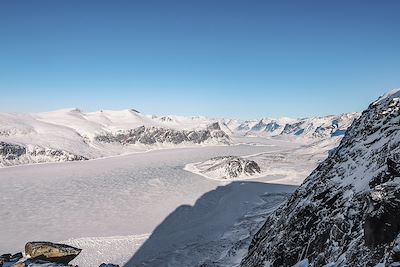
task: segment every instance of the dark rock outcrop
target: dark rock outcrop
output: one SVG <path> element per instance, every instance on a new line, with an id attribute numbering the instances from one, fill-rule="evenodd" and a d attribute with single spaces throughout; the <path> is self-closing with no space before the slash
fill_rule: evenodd
<path id="1" fill-rule="evenodd" d="M 364 226 L 364 236 L 366 246 L 375 247 L 384 244 L 388 244 L 393 241 L 400 232 L 400 186 L 386 183 L 375 186 L 367 197 L 369 204 L 369 208 L 366 215 Z"/>
<path id="2" fill-rule="evenodd" d="M 26 148 L 20 145 L 16 144 L 8 143 L 4 142 L 0 142 L 0 156 L 7 160 L 13 160 L 25 154 L 26 154 Z"/>

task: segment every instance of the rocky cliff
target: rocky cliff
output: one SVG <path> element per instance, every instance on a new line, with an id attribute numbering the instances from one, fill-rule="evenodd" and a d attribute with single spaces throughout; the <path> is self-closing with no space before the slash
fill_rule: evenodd
<path id="1" fill-rule="evenodd" d="M 306 266 L 374 266 L 379 263 L 383 266 L 399 266 L 400 256 L 400 141 L 400 89 L 387 93 L 369 106 L 351 126 L 337 149 L 323 162 L 310 175 L 283 206 L 267 219 L 263 226 L 254 237 L 249 248 L 248 254 L 242 261 L 242 266 L 292 266 L 300 262 Z"/>

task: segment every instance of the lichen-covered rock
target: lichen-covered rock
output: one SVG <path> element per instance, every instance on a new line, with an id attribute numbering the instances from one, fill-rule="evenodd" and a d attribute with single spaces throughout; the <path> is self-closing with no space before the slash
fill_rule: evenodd
<path id="1" fill-rule="evenodd" d="M 78 256 L 81 251 L 81 249 L 66 245 L 48 242 L 28 242 L 25 246 L 25 254 L 32 259 L 41 260 L 57 263 L 63 264 L 67 264 L 77 256 Z"/>
<path id="2" fill-rule="evenodd" d="M 253 238 L 247 255 L 242 262 L 242 266 L 291 266 L 306 259 L 311 266 L 374 266 L 379 263 L 390 267 L 400 258 L 399 236 L 400 232 L 400 96 L 400 90 L 394 90 L 370 105 L 360 118 L 354 121 L 337 149 L 333 151 L 325 161 L 321 163 L 294 193 L 285 205 L 268 218 L 263 226 Z"/>

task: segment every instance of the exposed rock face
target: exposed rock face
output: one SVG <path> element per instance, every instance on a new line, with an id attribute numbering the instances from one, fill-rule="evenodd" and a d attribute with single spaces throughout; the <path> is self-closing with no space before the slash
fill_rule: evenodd
<path id="1" fill-rule="evenodd" d="M 220 179 L 229 179 L 241 177 L 248 177 L 257 174 L 261 172 L 259 165 L 254 161 L 235 156 L 221 156 L 219 157 L 215 157 L 203 162 L 192 164 L 195 169 L 194 172 L 199 172 L 211 178 Z"/>
<path id="2" fill-rule="evenodd" d="M 109 143 L 116 142 L 124 145 L 141 143 L 139 144 L 152 145 L 158 143 L 169 143 L 173 144 L 190 143 L 198 144 L 210 141 L 214 141 L 220 143 L 229 143 L 230 139 L 228 135 L 220 129 L 219 123 L 210 125 L 206 130 L 178 130 L 159 127 L 148 127 L 142 126 L 137 128 L 124 131 L 120 131 L 114 134 L 112 133 L 108 133 L 96 136 L 95 140 L 101 142 Z"/>
<path id="3" fill-rule="evenodd" d="M 38 146 L 24 146 L 17 144 L 4 142 L 0 142 L 0 166 L 7 166 L 19 164 L 27 162 L 59 162 L 72 161 L 87 160 L 87 158 L 83 156 L 74 154 L 63 150 L 50 148 L 46 148 Z"/>
<path id="4" fill-rule="evenodd" d="M 221 128 L 218 122 L 213 122 L 215 123 L 212 123 L 206 128 L 211 131 L 216 130 L 220 131 L 221 129 Z"/>
<path id="5" fill-rule="evenodd" d="M 25 252 L 30 258 L 38 260 L 43 260 L 56 263 L 67 264 L 77 256 L 78 256 L 81 251 L 81 249 L 66 245 L 62 244 L 58 244 L 49 242 L 28 242 L 25 246 Z"/>
<path id="6" fill-rule="evenodd" d="M 25 154 L 26 154 L 26 148 L 22 146 L 16 144 L 12 144 L 4 142 L 0 142 L 0 156 L 7 160 L 13 160 Z"/>
<path id="7" fill-rule="evenodd" d="M 338 147 L 325 161 L 320 164 L 296 191 L 285 205 L 268 218 L 263 226 L 254 237 L 247 256 L 242 260 L 242 266 L 292 266 L 301 261 L 308 261 L 311 266 L 365 266 L 373 266 L 383 261 L 385 266 L 395 266 L 395 262 L 400 260 L 400 167 L 400 129 L 399 125 L 400 115 L 400 90 L 394 90 L 370 105 L 360 118 L 353 123 Z"/>
<path id="8" fill-rule="evenodd" d="M 74 161 L 87 160 L 89 159 L 83 156 L 74 154 L 64 150 L 48 148 L 38 147 L 40 146 L 33 146 L 35 147 L 30 147 L 28 150 L 28 154 L 32 157 L 40 158 L 41 157 L 46 157 L 53 158 L 55 162 L 56 161 L 63 161 L 61 162 L 68 161 Z"/>
<path id="9" fill-rule="evenodd" d="M 289 134 L 300 135 L 304 132 L 304 128 L 301 127 L 303 123 L 304 122 L 299 122 L 291 124 L 286 124 L 282 132 L 282 134 Z"/>

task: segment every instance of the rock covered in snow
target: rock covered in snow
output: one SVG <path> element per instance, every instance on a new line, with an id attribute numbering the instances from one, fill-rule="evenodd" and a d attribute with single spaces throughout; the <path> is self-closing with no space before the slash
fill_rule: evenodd
<path id="1" fill-rule="evenodd" d="M 116 132 L 118 133 L 108 133 L 95 136 L 96 141 L 108 143 L 119 143 L 124 145 L 141 143 L 139 144 L 151 145 L 159 143 L 169 143 L 173 144 L 190 143 L 197 144 L 209 142 L 228 144 L 230 143 L 230 139 L 228 135 L 220 129 L 219 124 L 213 124 L 208 128 L 204 130 L 177 130 L 159 127 L 149 127 L 141 126 L 137 128 Z"/>
<path id="2" fill-rule="evenodd" d="M 74 154 L 64 150 L 58 149 L 48 148 L 37 146 L 15 144 L 15 143 L 0 142 L 0 166 L 8 166 L 27 163 L 54 162 L 79 161 L 89 159 L 83 156 Z"/>
<path id="3" fill-rule="evenodd" d="M 244 135 L 253 136 L 290 136 L 295 137 L 318 138 L 328 138 L 338 136 L 343 136 L 347 128 L 350 126 L 354 119 L 358 118 L 361 114 L 357 113 L 346 113 L 339 115 L 334 115 L 322 117 L 316 117 L 296 119 L 285 118 L 275 119 L 264 118 L 258 121 L 249 121 L 239 122 L 229 121 L 227 124 L 234 128 L 234 132 Z"/>
<path id="4" fill-rule="evenodd" d="M 12 160 L 16 159 L 25 154 L 26 154 L 26 148 L 22 146 L 17 144 L 13 144 L 4 142 L 0 142 L 0 157 L 4 159 L 5 160 Z"/>
<path id="5" fill-rule="evenodd" d="M 253 176 L 260 173 L 261 171 L 260 167 L 255 161 L 246 159 L 241 157 L 233 156 L 218 156 L 210 159 L 204 162 L 189 164 L 186 167 L 187 170 L 204 175 L 211 178 L 218 179 L 228 179 L 241 178 Z"/>
<path id="6" fill-rule="evenodd" d="M 200 117 L 165 116 L 161 117 L 144 115 L 132 109 L 116 111 L 104 110 L 86 113 L 74 108 L 34 114 L 0 113 L 0 162 L 0 166 L 42 162 L 50 162 L 80 160 L 111 156 L 133 152 L 138 152 L 160 147 L 172 147 L 178 144 L 182 146 L 200 144 L 204 145 L 229 144 L 231 141 L 228 135 L 230 131 L 222 121 Z"/>
<path id="7" fill-rule="evenodd" d="M 144 115 L 133 109 L 123 110 L 102 110 L 94 112 L 84 112 L 76 108 L 40 113 L 29 114 L 17 113 L 0 113 L 0 142 L 7 143 L 6 152 L 0 149 L 0 166 L 42 162 L 51 162 L 90 159 L 143 151 L 159 147 L 181 146 L 199 144 L 206 145 L 227 144 L 232 142 L 230 136 L 242 135 L 300 137 L 326 139 L 337 136 L 342 136 L 350 123 L 359 114 L 353 113 L 318 118 L 296 119 L 268 119 L 244 121 L 208 118 L 200 116 L 193 117 Z M 23 148 L 29 149 L 31 146 L 33 155 L 29 155 L 29 150 L 24 153 Z"/>
<path id="8" fill-rule="evenodd" d="M 400 90 L 393 90 L 369 106 L 351 126 L 338 147 L 325 161 L 321 163 L 294 193 L 285 205 L 268 218 L 263 226 L 254 237 L 247 255 L 242 262 L 242 266 L 292 266 L 302 260 L 309 262 L 310 266 L 372 266 L 381 263 L 385 266 L 398 266 L 400 258 L 399 250 L 400 230 L 400 167 Z"/>

